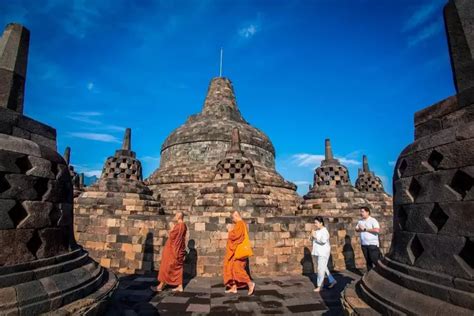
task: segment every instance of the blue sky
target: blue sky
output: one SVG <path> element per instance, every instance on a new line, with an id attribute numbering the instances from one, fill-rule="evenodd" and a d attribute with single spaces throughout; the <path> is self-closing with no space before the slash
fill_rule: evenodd
<path id="1" fill-rule="evenodd" d="M 99 173 L 105 159 L 119 147 L 125 127 L 132 127 L 132 145 L 144 166 L 144 175 L 148 176 L 159 164 L 160 147 L 167 135 L 190 115 L 200 111 L 210 79 L 218 74 L 220 46 L 224 48 L 224 75 L 233 81 L 239 107 L 247 121 L 264 131 L 272 140 L 277 152 L 277 169 L 288 179 L 298 184 L 300 193 L 305 194 L 324 151 L 324 138 L 331 138 L 335 155 L 349 167 L 351 180 L 355 181 L 362 154 L 368 155 L 371 168 L 381 177 L 390 193 L 394 161 L 402 149 L 413 140 L 413 116 L 415 112 L 453 94 L 454 90 L 442 15 L 443 1 L 392 0 L 234 1 L 227 0 L 205 1 L 34 0 L 16 1 L 0 0 L 0 25 L 19 21 L 31 30 L 31 38 L 25 107 L 26 114 L 56 128 L 58 133 L 58 149 L 61 153 L 67 145 L 72 147 L 72 163 L 78 171 L 91 175 Z"/>

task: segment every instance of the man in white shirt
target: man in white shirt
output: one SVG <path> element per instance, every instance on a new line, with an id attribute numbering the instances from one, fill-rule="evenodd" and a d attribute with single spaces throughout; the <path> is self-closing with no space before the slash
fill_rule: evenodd
<path id="1" fill-rule="evenodd" d="M 372 269 L 377 263 L 381 255 L 379 248 L 379 240 L 380 226 L 377 220 L 370 216 L 370 209 L 367 206 L 361 207 L 360 212 L 361 220 L 358 221 L 355 231 L 360 233 L 361 245 L 362 251 L 366 261 L 367 266 L 367 270 Z"/>

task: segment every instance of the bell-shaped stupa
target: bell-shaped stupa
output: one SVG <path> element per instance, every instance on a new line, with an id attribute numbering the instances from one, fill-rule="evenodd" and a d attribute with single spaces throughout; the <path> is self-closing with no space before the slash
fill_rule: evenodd
<path id="1" fill-rule="evenodd" d="M 257 183 L 253 164 L 251 160 L 247 158 L 241 148 L 240 138 L 238 129 L 234 128 L 232 132 L 231 147 L 226 153 L 225 158 L 218 162 L 216 169 L 214 180 L 210 183 L 200 190 L 200 195 L 196 198 L 191 212 L 196 215 L 205 215 L 226 217 L 234 210 L 240 211 L 243 217 L 260 216 L 272 216 L 281 215 L 282 211 L 271 197 L 270 190 Z"/>
<path id="2" fill-rule="evenodd" d="M 23 103 L 29 41 L 29 30 L 18 24 L 8 24 L 0 40 L 0 217 L 0 315 L 36 315 L 47 313 L 58 315 L 71 315 L 100 314 L 103 310 L 105 300 L 111 295 L 117 283 L 116 277 L 90 258 L 87 252 L 77 245 L 73 233 L 73 186 L 69 169 L 67 163 L 56 150 L 56 133 L 55 129 L 23 115 Z"/>
<path id="3" fill-rule="evenodd" d="M 186 123 L 172 132 L 162 144 L 160 166 L 147 180 L 149 187 L 162 199 L 165 211 L 188 210 L 204 185 L 214 180 L 217 163 L 224 158 L 231 145 L 232 130 L 236 128 L 240 131 L 241 146 L 247 157 L 253 163 L 256 181 L 269 190 L 272 197 L 288 214 L 294 214 L 300 199 L 296 192 L 296 186 L 284 179 L 275 169 L 275 150 L 269 138 L 261 131 L 245 121 L 238 108 L 231 81 L 227 78 L 219 77 L 211 81 L 202 111 L 195 115 L 190 116 Z"/>
<path id="4" fill-rule="evenodd" d="M 474 309 L 474 140 L 474 98 L 474 2 L 470 0 L 450 0 L 444 9 L 445 21 L 456 90 L 457 94 L 415 113 L 415 140 L 401 152 L 394 169 L 394 231 L 390 252 L 378 264 L 358 281 L 347 287 L 343 296 L 343 303 L 347 315 L 474 315 Z"/>
<path id="5" fill-rule="evenodd" d="M 145 242 L 152 243 L 152 241 L 146 241 L 148 234 L 152 234 L 159 227 L 164 226 L 164 222 L 161 218 L 162 210 L 160 202 L 152 195 L 152 191 L 143 183 L 141 162 L 136 158 L 135 152 L 131 150 L 131 131 L 128 127 L 125 132 L 122 148 L 117 150 L 114 155 L 106 159 L 100 179 L 94 184 L 86 188 L 75 200 L 75 231 L 77 240 L 88 250 L 92 257 L 99 261 L 104 266 L 120 273 L 130 273 L 143 272 L 152 270 L 154 258 L 148 256 L 145 261 L 142 253 Z"/>

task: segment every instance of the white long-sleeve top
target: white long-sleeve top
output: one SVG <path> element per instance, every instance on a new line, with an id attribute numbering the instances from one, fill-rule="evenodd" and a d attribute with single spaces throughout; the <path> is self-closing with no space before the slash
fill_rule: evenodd
<path id="1" fill-rule="evenodd" d="M 329 238 L 330 238 L 328 230 L 324 227 L 321 228 L 321 229 L 313 231 L 312 234 L 313 240 L 313 244 L 312 255 L 316 256 L 327 257 L 329 258 L 331 249 L 330 246 Z"/>

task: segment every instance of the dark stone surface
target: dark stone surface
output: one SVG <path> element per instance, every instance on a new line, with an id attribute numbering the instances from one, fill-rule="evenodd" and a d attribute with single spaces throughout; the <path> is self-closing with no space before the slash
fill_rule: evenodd
<path id="1" fill-rule="evenodd" d="M 284 276 L 268 278 L 258 278 L 254 280 L 257 285 L 254 296 L 247 296 L 247 290 L 239 290 L 239 294 L 224 294 L 224 288 L 221 278 L 210 278 L 200 277 L 190 280 L 185 280 L 185 289 L 183 293 L 174 293 L 167 289 L 161 293 L 153 293 L 149 287 L 156 284 L 156 275 L 146 275 L 122 276 L 118 290 L 114 295 L 106 315 L 200 315 L 204 314 L 215 315 L 229 314 L 248 315 L 280 314 L 317 315 L 342 315 L 340 300 L 340 293 L 346 285 L 359 277 L 349 272 L 334 275 L 339 282 L 334 289 L 325 289 L 319 294 L 313 292 L 314 287 L 315 275 L 305 276 Z"/>
<path id="2" fill-rule="evenodd" d="M 116 282 L 114 275 L 110 275 L 96 263 L 92 264 L 86 253 L 79 250 L 74 251 L 77 247 L 74 241 L 72 212 L 73 194 L 71 178 L 65 161 L 56 151 L 56 130 L 22 115 L 29 31 L 19 25 L 9 25 L 0 41 L 0 145 L 0 292 L 0 314 L 36 315 L 60 308 L 64 311 L 55 314 L 80 313 L 100 307 L 101 301 L 111 293 Z M 54 282 L 55 277 L 64 279 L 64 287 L 60 290 Z"/>
<path id="3" fill-rule="evenodd" d="M 357 305 L 366 303 L 382 314 L 417 314 L 472 315 L 474 311 L 474 244 L 472 240 L 474 189 L 474 165 L 473 134 L 474 116 L 472 112 L 473 104 L 463 102 L 474 99 L 473 50 L 474 2 L 467 0 L 450 0 L 445 9 L 445 15 L 455 82 L 458 94 L 415 114 L 415 142 L 404 149 L 397 162 L 394 174 L 394 189 L 395 229 L 390 253 L 375 268 L 366 274 L 356 287 L 357 291 L 347 292 L 344 298 L 347 311 L 358 314 Z M 361 304 L 356 296 L 366 302 Z"/>
<path id="4" fill-rule="evenodd" d="M 18 24 L 8 24 L 5 29 L 0 41 L 0 107 L 8 108 L 23 114 L 24 92 L 29 44 L 30 32 L 25 28 Z"/>
<path id="5" fill-rule="evenodd" d="M 460 93 L 466 90 L 474 87 L 474 34 L 472 21 L 474 20 L 474 3 L 469 0 L 450 0 L 446 6 L 444 11 L 446 28 L 447 32 L 454 80 L 457 92 Z"/>

